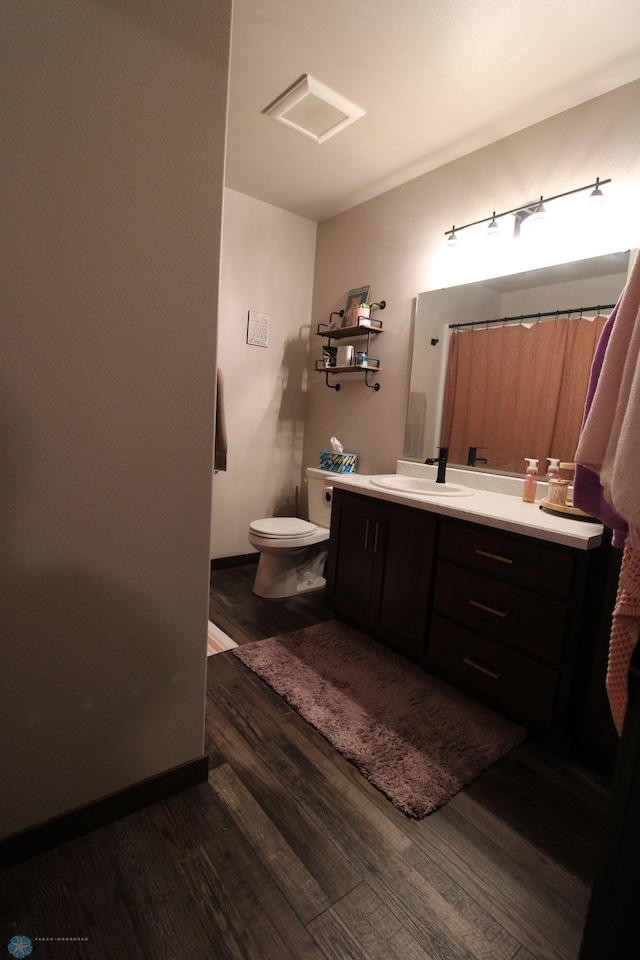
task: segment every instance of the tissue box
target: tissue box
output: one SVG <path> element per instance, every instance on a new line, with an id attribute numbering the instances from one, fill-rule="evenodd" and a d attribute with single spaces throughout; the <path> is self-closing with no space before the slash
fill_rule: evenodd
<path id="1" fill-rule="evenodd" d="M 340 474 L 355 473 L 357 466 L 357 454 L 353 453 L 339 453 L 332 451 L 322 451 L 320 454 L 319 463 L 320 469 L 333 472 Z"/>

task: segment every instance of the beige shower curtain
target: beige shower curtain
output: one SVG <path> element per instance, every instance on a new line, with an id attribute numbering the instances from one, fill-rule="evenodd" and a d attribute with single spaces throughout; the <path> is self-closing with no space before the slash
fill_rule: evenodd
<path id="1" fill-rule="evenodd" d="M 486 458 L 491 469 L 522 473 L 525 467 L 524 457 L 537 457 L 541 476 L 546 472 L 548 456 L 573 462 L 582 418 L 592 360 L 606 316 L 593 319 L 562 317 L 527 324 L 495 325 L 453 331 L 450 342 L 440 445 L 449 447 L 449 462 L 466 464 L 469 446 L 480 447 L 476 456 Z"/>

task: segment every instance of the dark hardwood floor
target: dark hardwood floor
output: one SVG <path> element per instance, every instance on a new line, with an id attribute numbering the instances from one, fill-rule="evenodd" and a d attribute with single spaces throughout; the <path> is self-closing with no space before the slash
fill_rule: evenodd
<path id="1" fill-rule="evenodd" d="M 252 590 L 256 572 L 256 563 L 247 563 L 235 567 L 212 570 L 209 612 L 211 620 L 239 644 L 278 635 L 322 621 L 332 619 L 335 612 L 324 603 L 324 591 L 318 591 L 280 600 L 265 600 L 255 595 Z"/>
<path id="2" fill-rule="evenodd" d="M 606 783 L 528 741 L 492 767 L 442 809 L 416 823 L 400 812 L 229 651 L 209 658 L 206 731 L 210 765 L 209 781 L 0 874 L 4 949 L 15 931 L 33 937 L 81 937 L 87 940 L 35 940 L 32 959 L 155 960 L 203 957 L 218 960 L 573 960 L 577 958 L 608 796 Z M 213 571 L 210 617 L 240 644 L 333 617 L 319 594 L 283 601 L 264 601 L 252 595 L 253 566 Z"/>

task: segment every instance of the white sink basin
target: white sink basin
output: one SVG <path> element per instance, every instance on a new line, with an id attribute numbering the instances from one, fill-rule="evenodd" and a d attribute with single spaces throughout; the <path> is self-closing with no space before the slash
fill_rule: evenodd
<path id="1" fill-rule="evenodd" d="M 434 480 L 418 477 L 410 477 L 397 475 L 383 475 L 370 478 L 370 485 L 394 491 L 407 493 L 415 495 L 436 496 L 469 496 L 475 493 L 474 489 L 450 482 L 438 483 Z"/>

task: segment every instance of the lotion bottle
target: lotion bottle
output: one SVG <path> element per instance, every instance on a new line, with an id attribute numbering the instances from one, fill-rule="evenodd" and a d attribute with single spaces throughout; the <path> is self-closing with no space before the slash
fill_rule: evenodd
<path id="1" fill-rule="evenodd" d="M 538 475 L 538 460 L 533 458 L 525 458 L 529 465 L 526 470 L 522 501 L 529 503 L 533 503 L 535 499 Z"/>

